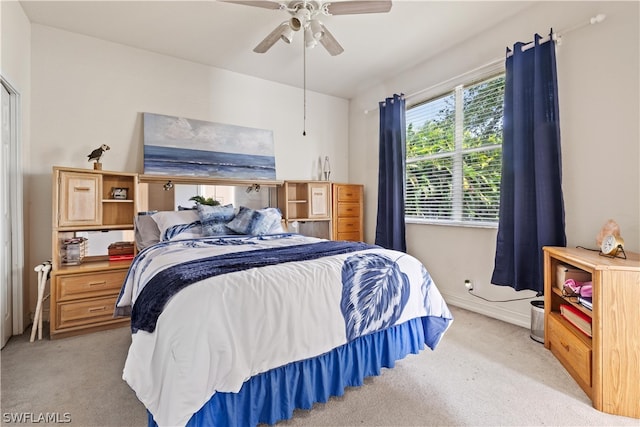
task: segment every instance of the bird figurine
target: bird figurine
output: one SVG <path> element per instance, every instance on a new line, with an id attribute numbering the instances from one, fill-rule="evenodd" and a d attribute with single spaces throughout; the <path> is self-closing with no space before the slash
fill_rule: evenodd
<path id="1" fill-rule="evenodd" d="M 94 162 L 99 163 L 101 158 L 105 151 L 110 150 L 109 146 L 103 143 L 100 147 L 92 151 L 88 156 L 88 161 L 96 160 Z"/>

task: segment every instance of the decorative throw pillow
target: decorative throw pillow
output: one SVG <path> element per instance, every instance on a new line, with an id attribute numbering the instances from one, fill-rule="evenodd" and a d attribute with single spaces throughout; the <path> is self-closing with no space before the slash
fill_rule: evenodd
<path id="1" fill-rule="evenodd" d="M 268 232 L 268 234 L 275 234 L 284 233 L 285 231 L 282 224 L 282 220 L 281 219 L 276 223 L 274 224 Z"/>
<path id="2" fill-rule="evenodd" d="M 282 226 L 282 216 L 281 211 L 277 208 L 264 208 L 259 211 L 267 217 L 266 221 L 270 221 L 271 223 L 268 230 L 267 229 L 267 234 L 272 234 L 281 233 L 285 232 Z"/>
<path id="3" fill-rule="evenodd" d="M 206 236 L 219 236 L 232 234 L 236 234 L 226 226 L 234 217 L 234 210 L 233 205 L 217 206 L 213 206 L 198 204 L 197 206 L 197 210 L 202 227 L 203 234 Z"/>
<path id="4" fill-rule="evenodd" d="M 280 222 L 281 216 L 280 211 L 276 208 L 267 208 L 259 210 L 256 210 L 241 206 L 238 213 L 232 221 L 227 224 L 227 227 L 236 232 L 249 235 L 259 235 L 268 234 L 275 225 Z"/>

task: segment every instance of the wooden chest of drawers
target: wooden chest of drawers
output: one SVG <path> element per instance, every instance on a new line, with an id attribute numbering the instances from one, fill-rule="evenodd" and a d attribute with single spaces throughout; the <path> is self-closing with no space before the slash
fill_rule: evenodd
<path id="1" fill-rule="evenodd" d="M 125 278 L 128 268 L 129 262 L 110 263 L 104 262 L 111 265 L 109 270 L 78 272 L 83 266 L 75 267 L 73 271 L 65 274 L 64 269 L 57 272 L 52 277 L 52 293 L 55 303 L 51 307 L 51 337 L 56 338 L 84 333 L 90 331 L 106 329 L 129 323 L 129 318 L 114 318 L 113 314 L 116 301 Z"/>
<path id="2" fill-rule="evenodd" d="M 332 184 L 332 210 L 333 214 L 332 235 L 332 240 L 339 240 L 362 241 L 364 232 L 363 223 L 363 186 L 354 184 Z"/>

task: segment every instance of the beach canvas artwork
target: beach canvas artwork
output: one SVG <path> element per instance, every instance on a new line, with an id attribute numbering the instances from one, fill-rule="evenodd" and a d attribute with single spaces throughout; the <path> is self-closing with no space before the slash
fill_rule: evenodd
<path id="1" fill-rule="evenodd" d="M 253 180 L 276 180 L 273 131 L 150 113 L 143 113 L 144 127 L 144 174 L 174 176 L 201 176 L 215 178 Z"/>

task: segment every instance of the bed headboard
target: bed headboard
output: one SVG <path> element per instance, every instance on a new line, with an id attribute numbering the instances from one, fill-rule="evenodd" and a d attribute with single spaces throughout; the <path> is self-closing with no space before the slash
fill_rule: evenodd
<path id="1" fill-rule="evenodd" d="M 256 181 L 236 180 L 209 179 L 203 177 L 160 176 L 147 175 L 139 175 L 139 184 L 138 189 L 139 196 L 138 205 L 139 211 L 157 211 L 177 210 L 178 206 L 189 207 L 194 205 L 190 198 L 197 195 L 214 198 L 224 205 L 230 203 L 236 206 L 245 206 L 257 209 L 268 206 L 277 206 L 277 187 L 283 183 L 278 181 L 254 180 Z"/>

